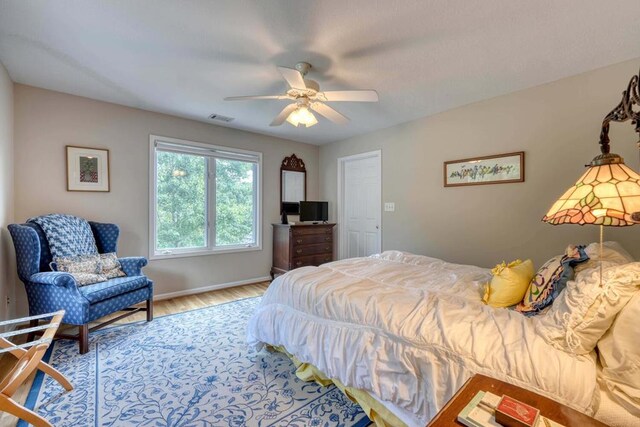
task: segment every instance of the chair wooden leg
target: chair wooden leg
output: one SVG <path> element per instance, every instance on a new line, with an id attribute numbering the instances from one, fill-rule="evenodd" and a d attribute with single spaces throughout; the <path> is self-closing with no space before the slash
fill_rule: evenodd
<path id="1" fill-rule="evenodd" d="M 35 320 L 30 320 L 29 325 L 29 327 L 35 327 L 39 325 L 39 320 L 37 319 Z M 27 342 L 29 342 L 33 341 L 35 337 L 35 333 L 33 332 L 27 334 Z"/>
<path id="2" fill-rule="evenodd" d="M 149 322 L 153 320 L 153 298 L 149 298 L 146 302 L 146 316 L 147 322 Z"/>
<path id="3" fill-rule="evenodd" d="M 80 354 L 86 354 L 89 350 L 89 342 L 88 335 L 89 329 L 88 324 L 84 324 L 79 326 L 79 350 Z"/>
<path id="4" fill-rule="evenodd" d="M 14 401 L 6 396 L 0 394 L 0 410 L 11 414 L 26 421 L 36 427 L 54 427 L 47 420 L 34 412 L 18 404 Z"/>

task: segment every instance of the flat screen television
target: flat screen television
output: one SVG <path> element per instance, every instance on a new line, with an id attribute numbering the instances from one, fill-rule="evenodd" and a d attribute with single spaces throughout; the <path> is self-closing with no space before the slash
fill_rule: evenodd
<path id="1" fill-rule="evenodd" d="M 300 201 L 300 221 L 304 222 L 306 221 L 319 222 L 321 221 L 326 222 L 328 219 L 328 202 L 320 201 Z"/>

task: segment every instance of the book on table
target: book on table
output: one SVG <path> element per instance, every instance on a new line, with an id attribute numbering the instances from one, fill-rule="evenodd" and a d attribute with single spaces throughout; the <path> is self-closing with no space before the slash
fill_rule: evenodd
<path id="1" fill-rule="evenodd" d="M 474 397 L 459 414 L 457 418 L 459 422 L 468 427 L 502 427 L 494 420 L 494 415 L 491 408 L 496 406 L 500 399 L 501 398 L 489 392 L 479 391 Z"/>
<path id="2" fill-rule="evenodd" d="M 504 395 L 496 407 L 495 414 L 495 419 L 500 425 L 512 427 L 537 427 L 540 416 L 540 411 L 536 408 L 508 396 Z"/>
<path id="3" fill-rule="evenodd" d="M 483 391 L 479 391 L 469 402 L 458 415 L 457 421 L 468 427 L 517 427 L 527 426 L 534 427 L 565 427 L 560 424 L 546 418 L 540 415 L 539 410 L 507 396 L 498 396 L 492 393 Z M 501 411 L 506 412 L 508 416 L 506 419 Z"/>

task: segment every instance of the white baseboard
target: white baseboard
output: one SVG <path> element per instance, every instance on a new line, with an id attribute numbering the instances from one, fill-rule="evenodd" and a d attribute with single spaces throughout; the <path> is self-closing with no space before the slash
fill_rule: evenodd
<path id="1" fill-rule="evenodd" d="M 270 276 L 261 277 L 255 278 L 232 282 L 225 283 L 207 286 L 191 289 L 154 295 L 154 300 L 156 301 L 168 299 L 190 295 L 202 293 L 210 291 L 234 287 L 244 285 L 272 280 Z"/>

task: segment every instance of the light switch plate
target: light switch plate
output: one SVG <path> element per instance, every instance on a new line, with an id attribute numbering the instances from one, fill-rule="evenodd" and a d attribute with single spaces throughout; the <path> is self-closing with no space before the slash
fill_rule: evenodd
<path id="1" fill-rule="evenodd" d="M 384 207 L 384 211 L 389 212 L 394 212 L 395 210 L 395 203 L 393 202 L 385 202 Z"/>

